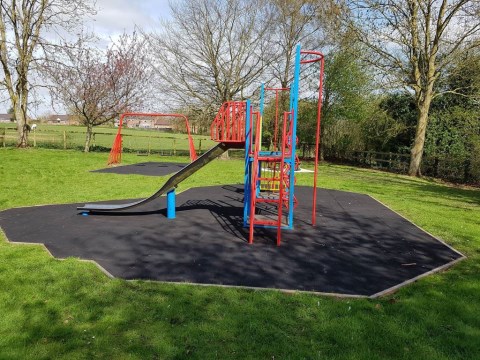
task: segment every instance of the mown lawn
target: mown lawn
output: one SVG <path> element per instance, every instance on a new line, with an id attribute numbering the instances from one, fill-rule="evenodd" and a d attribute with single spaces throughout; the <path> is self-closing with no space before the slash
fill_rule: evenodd
<path id="1" fill-rule="evenodd" d="M 0 359 L 184 359 L 480 359 L 480 190 L 450 187 L 436 182 L 343 166 L 323 165 L 320 169 L 319 186 L 328 188 L 368 193 L 469 256 L 446 272 L 427 277 L 385 298 L 373 300 L 340 299 L 303 294 L 166 284 L 144 281 L 111 280 L 93 265 L 73 259 L 55 260 L 40 246 L 10 244 L 0 233 Z M 142 197 L 148 195 L 157 188 L 162 178 L 94 173 L 88 171 L 104 167 L 107 154 L 35 149 L 21 150 L 0 148 L 0 210 L 20 206 Z M 194 186 L 242 182 L 242 165 L 240 160 L 216 160 L 183 184 L 179 190 Z M 142 157 L 126 154 L 123 162 L 159 161 L 159 157 Z M 311 174 L 299 174 L 298 184 L 311 184 Z M 173 162 L 183 159 L 169 158 Z"/>

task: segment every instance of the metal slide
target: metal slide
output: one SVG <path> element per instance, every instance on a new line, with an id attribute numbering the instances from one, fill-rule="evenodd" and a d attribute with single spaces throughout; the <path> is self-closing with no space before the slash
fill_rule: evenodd
<path id="1" fill-rule="evenodd" d="M 77 207 L 77 210 L 95 213 L 115 212 L 130 209 L 147 203 L 155 199 L 173 189 L 180 183 L 207 164 L 235 145 L 228 143 L 221 142 L 199 157 L 193 162 L 189 164 L 171 176 L 159 190 L 149 197 L 132 203 L 122 204 L 87 204 L 81 207 Z"/>

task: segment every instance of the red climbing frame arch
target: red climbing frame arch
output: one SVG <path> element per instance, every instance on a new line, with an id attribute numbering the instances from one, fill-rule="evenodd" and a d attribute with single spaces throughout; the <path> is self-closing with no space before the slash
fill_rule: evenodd
<path id="1" fill-rule="evenodd" d="M 123 122 L 124 118 L 132 116 L 157 117 L 168 117 L 183 118 L 185 121 L 188 137 L 189 142 L 189 146 L 190 158 L 192 162 L 197 159 L 197 155 L 195 151 L 194 145 L 190 130 L 188 119 L 185 115 L 179 114 L 153 113 L 149 113 L 129 112 L 127 113 L 123 113 L 120 117 L 118 130 L 110 153 L 108 161 L 108 165 L 113 165 L 121 163 L 122 147 L 122 136 L 121 131 L 123 126 Z"/>

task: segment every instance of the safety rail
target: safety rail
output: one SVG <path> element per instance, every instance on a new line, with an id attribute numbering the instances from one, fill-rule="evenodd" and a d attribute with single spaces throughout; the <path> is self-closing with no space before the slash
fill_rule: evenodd
<path id="1" fill-rule="evenodd" d="M 246 102 L 231 101 L 223 103 L 211 125 L 211 139 L 218 142 L 233 143 L 241 143 L 245 142 L 246 107 Z"/>

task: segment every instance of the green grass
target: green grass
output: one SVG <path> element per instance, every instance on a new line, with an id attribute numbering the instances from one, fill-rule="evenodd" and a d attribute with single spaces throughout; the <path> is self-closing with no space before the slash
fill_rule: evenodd
<path id="1" fill-rule="evenodd" d="M 71 259 L 61 261 L 54 259 L 40 246 L 11 244 L 0 234 L 0 359 L 181 359 L 185 358 L 200 359 L 480 359 L 480 193 L 478 189 L 450 187 L 433 181 L 414 179 L 403 176 L 342 166 L 324 165 L 320 167 L 320 186 L 370 194 L 466 254 L 468 258 L 447 271 L 427 277 L 387 297 L 374 300 L 337 299 L 306 294 L 288 294 L 277 292 L 166 284 L 144 281 L 110 280 L 93 264 Z M 2 185 L 0 209 L 31 205 L 143 197 L 157 189 L 162 178 L 95 173 L 88 171 L 104 167 L 107 154 L 32 149 L 0 149 L 0 174 Z M 242 181 L 242 162 L 238 160 L 216 160 L 184 183 L 180 188 Z M 159 157 L 140 158 L 126 153 L 124 163 L 159 160 Z M 311 174 L 299 174 L 297 184 L 311 184 Z"/>
<path id="2" fill-rule="evenodd" d="M 122 131 L 124 148 L 145 152 L 149 150 L 159 152 L 172 150 L 185 151 L 189 149 L 187 134 L 162 132 L 157 130 L 135 129 L 124 128 Z M 35 142 L 38 147 L 52 147 L 63 148 L 65 143 L 66 147 L 70 149 L 83 147 L 85 142 L 85 137 L 86 127 L 82 126 L 68 126 L 39 124 L 35 132 L 31 132 L 29 136 L 29 143 L 32 147 Z M 98 147 L 110 148 L 118 129 L 111 127 L 104 127 L 100 126 L 94 128 L 95 136 L 91 144 Z M 3 135 L 2 128 L 6 128 L 6 144 L 12 146 L 16 143 L 17 135 L 14 124 L 0 123 L 0 140 Z M 192 135 L 196 149 L 206 150 L 214 144 L 209 137 L 201 135 Z"/>

